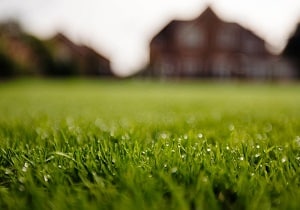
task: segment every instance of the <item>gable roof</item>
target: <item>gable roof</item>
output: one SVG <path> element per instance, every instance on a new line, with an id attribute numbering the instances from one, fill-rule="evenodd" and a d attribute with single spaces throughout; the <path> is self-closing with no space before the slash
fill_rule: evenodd
<path id="1" fill-rule="evenodd" d="M 201 23 L 206 24 L 212 22 L 214 22 L 220 24 L 225 24 L 230 25 L 233 27 L 238 27 L 244 30 L 243 31 L 243 32 L 248 34 L 255 38 L 263 43 L 265 43 L 265 41 L 259 36 L 255 33 L 249 29 L 246 28 L 235 22 L 228 22 L 221 19 L 213 10 L 209 5 L 197 18 L 190 20 L 173 20 L 168 23 L 162 30 L 158 32 L 156 36 L 154 36 L 150 43 L 153 44 L 163 41 L 165 42 L 169 41 L 173 34 L 173 30 L 179 26 L 181 25 L 188 24 L 196 24 Z"/>

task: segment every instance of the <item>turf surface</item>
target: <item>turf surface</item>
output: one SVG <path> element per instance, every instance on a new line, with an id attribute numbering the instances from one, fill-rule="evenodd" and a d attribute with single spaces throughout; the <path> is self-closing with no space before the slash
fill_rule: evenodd
<path id="1" fill-rule="evenodd" d="M 300 84 L 293 84 L 226 83 L 197 81 L 185 82 L 78 80 L 20 80 L 0 83 L 0 209 L 167 209 L 300 209 Z"/>

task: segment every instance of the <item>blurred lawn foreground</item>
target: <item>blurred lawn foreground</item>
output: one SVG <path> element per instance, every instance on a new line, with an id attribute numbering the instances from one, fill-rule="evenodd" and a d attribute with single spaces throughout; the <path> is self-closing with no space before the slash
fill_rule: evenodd
<path id="1" fill-rule="evenodd" d="M 15 80 L 0 84 L 0 209 L 187 209 L 300 209 L 300 170 L 300 85 L 296 83 L 283 84 L 197 82 L 162 82 L 130 80 L 117 81 L 103 80 Z"/>

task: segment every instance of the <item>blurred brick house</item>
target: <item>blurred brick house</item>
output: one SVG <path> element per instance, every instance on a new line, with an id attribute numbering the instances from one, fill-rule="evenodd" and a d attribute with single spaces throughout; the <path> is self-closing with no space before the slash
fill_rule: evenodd
<path id="1" fill-rule="evenodd" d="M 96 76 L 101 77 L 114 76 L 110 67 L 110 61 L 91 48 L 83 45 L 77 45 L 61 33 L 59 33 L 53 37 L 47 40 L 42 40 L 25 32 L 17 22 L 13 21 L 8 21 L 0 24 L 0 77 L 7 77 L 24 75 L 27 76 L 37 75 L 42 76 Z"/>
<path id="2" fill-rule="evenodd" d="M 83 45 L 78 45 L 74 43 L 61 33 L 59 33 L 47 41 L 52 55 L 55 62 L 61 64 L 64 69 L 70 68 L 75 74 L 91 76 L 114 76 L 110 68 L 110 61 L 101 55 L 91 48 Z"/>
<path id="3" fill-rule="evenodd" d="M 163 77 L 192 78 L 203 77 L 226 78 L 260 78 L 264 79 L 275 78 L 292 78 L 294 74 L 288 62 L 268 52 L 265 47 L 265 42 L 252 32 L 236 23 L 225 22 L 216 15 L 209 6 L 198 18 L 190 21 L 172 21 L 155 36 L 150 44 L 150 61 L 149 68 L 143 73 L 149 76 Z"/>

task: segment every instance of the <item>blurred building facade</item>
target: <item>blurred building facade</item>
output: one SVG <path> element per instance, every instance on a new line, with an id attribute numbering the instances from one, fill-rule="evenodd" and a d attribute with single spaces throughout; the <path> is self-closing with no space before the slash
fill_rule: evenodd
<path id="1" fill-rule="evenodd" d="M 0 77 L 23 76 L 88 76 L 113 77 L 114 75 L 111 70 L 109 60 L 91 48 L 83 45 L 77 45 L 65 36 L 60 33 L 47 40 L 42 40 L 23 31 L 19 24 L 13 21 L 8 21 L 8 22 L 0 24 Z"/>
<path id="2" fill-rule="evenodd" d="M 209 6 L 198 18 L 190 21 L 172 21 L 155 36 L 150 44 L 150 61 L 149 66 L 143 75 L 159 77 L 194 78 L 225 78 L 270 79 L 276 78 L 283 79 L 293 78 L 295 74 L 293 69 L 289 62 L 280 57 L 273 55 L 266 49 L 264 40 L 259 37 L 249 30 L 244 28 L 236 23 L 225 22 L 218 17 Z"/>
<path id="3" fill-rule="evenodd" d="M 92 76 L 113 76 L 112 72 L 110 68 L 110 61 L 101 55 L 91 48 L 83 45 L 78 45 L 74 43 L 60 32 L 53 37 L 47 41 L 48 47 L 52 55 L 54 60 L 57 65 L 56 69 L 59 71 L 73 71 L 74 74 Z"/>

